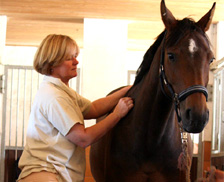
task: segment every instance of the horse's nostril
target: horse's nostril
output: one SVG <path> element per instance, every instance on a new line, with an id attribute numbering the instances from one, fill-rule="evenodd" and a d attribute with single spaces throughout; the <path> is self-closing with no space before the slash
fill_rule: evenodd
<path id="1" fill-rule="evenodd" d="M 187 109 L 186 114 L 186 119 L 190 120 L 191 116 L 191 109 Z"/>
<path id="2" fill-rule="evenodd" d="M 193 109 L 192 108 L 188 108 L 185 112 L 185 118 L 188 122 L 188 124 L 193 125 L 197 125 L 199 124 L 204 125 L 208 122 L 209 118 L 209 110 L 207 110 L 204 112 L 197 112 Z"/>

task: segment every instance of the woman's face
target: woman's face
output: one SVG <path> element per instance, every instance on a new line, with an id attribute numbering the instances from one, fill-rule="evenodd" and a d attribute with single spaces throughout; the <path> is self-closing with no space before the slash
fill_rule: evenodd
<path id="1" fill-rule="evenodd" d="M 62 62 L 63 63 L 57 66 L 52 68 L 52 72 L 51 76 L 58 78 L 60 78 L 62 82 L 64 82 L 67 86 L 70 79 L 77 76 L 77 66 L 79 62 L 78 62 L 77 58 L 78 54 L 76 49 L 72 50 L 68 57 Z"/>

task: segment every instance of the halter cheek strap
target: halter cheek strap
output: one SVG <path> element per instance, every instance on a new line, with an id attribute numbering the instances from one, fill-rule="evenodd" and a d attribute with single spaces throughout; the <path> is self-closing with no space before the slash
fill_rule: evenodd
<path id="1" fill-rule="evenodd" d="M 175 92 L 171 84 L 167 81 L 164 68 L 164 59 L 165 55 L 164 46 L 166 34 L 166 32 L 165 31 L 164 39 L 161 52 L 160 67 L 160 77 L 161 87 L 162 91 L 167 98 L 174 101 L 175 105 L 175 110 L 177 115 L 178 121 L 179 122 L 181 122 L 180 107 L 180 102 L 187 98 L 190 95 L 197 92 L 200 92 L 204 94 L 206 98 L 206 102 L 208 98 L 208 93 L 207 88 L 201 85 L 195 85 L 191 86 L 184 90 L 179 93 L 179 94 Z M 164 85 L 167 87 L 171 95 L 171 97 L 165 93 Z"/>

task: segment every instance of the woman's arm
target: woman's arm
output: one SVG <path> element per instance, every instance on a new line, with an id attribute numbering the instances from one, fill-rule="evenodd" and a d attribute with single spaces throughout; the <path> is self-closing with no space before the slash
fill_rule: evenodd
<path id="1" fill-rule="evenodd" d="M 117 124 L 120 119 L 126 115 L 133 106 L 133 101 L 130 97 L 126 97 L 121 99 L 120 98 L 119 102 L 112 113 L 107 116 L 107 117 L 96 124 L 90 127 L 86 128 L 81 124 L 76 124 L 74 125 L 66 136 L 66 138 L 72 142 L 73 143 L 84 148 L 90 145 L 98 140 Z"/>
<path id="2" fill-rule="evenodd" d="M 125 87 L 104 98 L 99 99 L 93 102 L 92 103 L 90 110 L 84 117 L 84 119 L 93 119 L 98 118 L 103 115 L 107 113 L 113 109 L 116 105 L 121 97 L 125 97 L 124 96 L 131 87 L 132 86 L 129 86 Z"/>

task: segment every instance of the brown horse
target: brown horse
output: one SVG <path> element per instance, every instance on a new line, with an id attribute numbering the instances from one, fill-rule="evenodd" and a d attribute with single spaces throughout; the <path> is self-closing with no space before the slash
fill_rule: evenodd
<path id="1" fill-rule="evenodd" d="M 214 57 L 208 40 L 205 34 L 209 27 L 211 22 L 215 7 L 215 2 L 209 12 L 202 17 L 197 23 L 190 19 L 176 20 L 170 11 L 166 8 L 164 0 L 161 1 L 161 14 L 165 29 L 145 54 L 143 61 L 138 70 L 135 82 L 133 86 L 126 95 L 134 99 L 135 106 L 126 117 L 121 120 L 113 129 L 98 142 L 92 145 L 90 154 L 91 170 L 96 182 L 181 182 L 188 181 L 186 171 L 177 166 L 183 152 L 179 124 L 187 133 L 198 133 L 203 130 L 208 121 L 209 113 L 206 102 L 207 96 L 207 86 L 209 74 L 209 64 L 213 61 Z"/>

